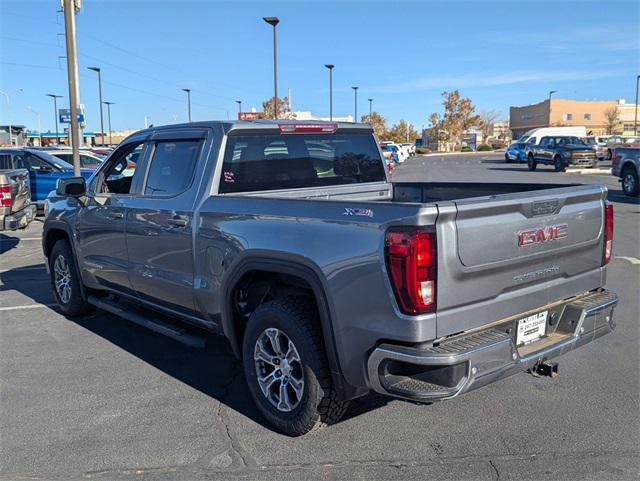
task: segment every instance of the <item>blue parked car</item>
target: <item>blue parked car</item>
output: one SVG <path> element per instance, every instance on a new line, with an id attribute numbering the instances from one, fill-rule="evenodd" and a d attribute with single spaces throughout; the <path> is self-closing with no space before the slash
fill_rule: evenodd
<path id="1" fill-rule="evenodd" d="M 524 162 L 527 160 L 525 151 L 526 143 L 513 143 L 506 149 L 505 154 L 505 162 L 509 163 L 512 162 Z"/>
<path id="2" fill-rule="evenodd" d="M 0 150 L 0 169 L 27 169 L 29 172 L 31 191 L 31 199 L 40 208 L 44 206 L 44 201 L 50 192 L 55 190 L 57 181 L 60 178 L 73 177 L 73 166 L 65 161 L 53 156 L 42 150 L 25 148 L 6 148 Z M 81 168 L 81 174 L 86 180 L 94 173 L 94 169 Z"/>

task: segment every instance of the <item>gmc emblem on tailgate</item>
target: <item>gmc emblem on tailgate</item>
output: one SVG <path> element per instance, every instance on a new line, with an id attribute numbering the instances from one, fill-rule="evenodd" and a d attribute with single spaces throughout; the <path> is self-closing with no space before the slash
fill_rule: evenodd
<path id="1" fill-rule="evenodd" d="M 534 244 L 538 244 L 561 239 L 568 237 L 568 224 L 559 224 L 535 229 L 522 231 L 518 232 L 518 245 L 521 247 Z"/>

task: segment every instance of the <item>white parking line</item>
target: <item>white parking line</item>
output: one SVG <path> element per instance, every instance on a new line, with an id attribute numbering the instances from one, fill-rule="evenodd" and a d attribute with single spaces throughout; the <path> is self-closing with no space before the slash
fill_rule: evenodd
<path id="1" fill-rule="evenodd" d="M 634 265 L 639 265 L 640 263 L 640 259 L 634 257 L 622 256 L 614 256 L 614 259 L 620 259 L 625 260 L 629 262 Z"/>
<path id="2" fill-rule="evenodd" d="M 31 304 L 19 306 L 14 306 L 0 307 L 0 311 L 4 311 L 21 310 L 33 309 L 49 307 L 53 307 L 57 305 L 58 304 L 52 303 L 48 303 L 50 304 Z"/>

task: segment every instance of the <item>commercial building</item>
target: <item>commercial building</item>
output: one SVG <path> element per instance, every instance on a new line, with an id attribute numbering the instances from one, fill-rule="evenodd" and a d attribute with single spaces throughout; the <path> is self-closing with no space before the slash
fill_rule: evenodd
<path id="1" fill-rule="evenodd" d="M 636 104 L 627 104 L 624 99 L 603 101 L 584 101 L 552 98 L 536 104 L 518 107 L 510 106 L 510 122 L 509 127 L 513 133 L 513 138 L 517 138 L 527 131 L 536 128 L 556 126 L 585 126 L 589 135 L 604 135 L 610 133 L 629 135 L 634 135 L 634 119 Z M 618 120 L 612 132 L 608 132 L 609 126 L 606 116 L 606 112 L 618 108 Z"/>

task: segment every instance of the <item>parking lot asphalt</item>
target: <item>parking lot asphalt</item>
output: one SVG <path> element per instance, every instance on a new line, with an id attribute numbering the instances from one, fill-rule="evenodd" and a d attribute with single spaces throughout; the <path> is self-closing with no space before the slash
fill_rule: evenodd
<path id="1" fill-rule="evenodd" d="M 205 349 L 192 349 L 101 311 L 83 319 L 68 320 L 57 311 L 42 262 L 40 242 L 41 221 L 34 222 L 24 231 L 0 233 L 0 479 L 258 479 L 262 480 L 333 479 L 583 479 L 587 480 L 638 479 L 640 470 L 639 363 L 640 207 L 638 200 L 622 196 L 617 179 L 603 175 L 558 174 L 546 166 L 529 173 L 524 165 L 505 164 L 501 153 L 414 157 L 397 169 L 394 179 L 419 181 L 572 182 L 607 184 L 615 209 L 614 257 L 608 272 L 608 288 L 619 294 L 620 302 L 614 314 L 618 328 L 612 334 L 560 358 L 560 376 L 553 379 L 538 379 L 523 373 L 449 401 L 430 405 L 418 405 L 374 395 L 353 402 L 343 422 L 295 440 L 269 430 L 253 407 L 238 364 L 224 340 L 211 336 Z"/>

